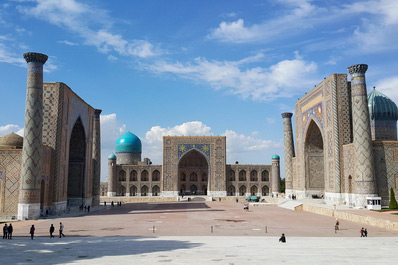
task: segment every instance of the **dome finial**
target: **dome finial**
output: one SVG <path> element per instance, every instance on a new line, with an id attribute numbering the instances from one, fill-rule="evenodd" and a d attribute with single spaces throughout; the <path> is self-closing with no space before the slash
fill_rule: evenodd
<path id="1" fill-rule="evenodd" d="M 377 89 L 375 88 L 377 87 L 373 86 L 373 90 Z"/>

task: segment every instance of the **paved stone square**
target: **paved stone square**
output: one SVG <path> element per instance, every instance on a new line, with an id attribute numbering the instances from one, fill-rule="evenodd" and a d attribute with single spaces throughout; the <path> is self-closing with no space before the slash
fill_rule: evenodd
<path id="1" fill-rule="evenodd" d="M 251 207 L 249 212 L 243 211 L 243 203 L 221 202 L 168 202 L 166 203 L 137 203 L 125 204 L 120 207 L 98 207 L 89 213 L 79 212 L 52 219 L 43 219 L 32 221 L 21 221 L 13 223 L 15 233 L 13 240 L 0 240 L 0 250 L 4 264 L 188 264 L 306 264 L 310 263 L 321 264 L 396 264 L 398 260 L 396 253 L 398 245 L 398 232 L 368 226 L 369 238 L 359 238 L 361 224 L 344 221 L 340 221 L 341 230 L 334 234 L 334 218 L 298 211 L 293 211 L 270 205 Z M 65 225 L 65 238 L 49 238 L 48 232 L 50 224 L 54 224 L 58 232 L 59 221 Z M 34 240 L 30 240 L 28 232 L 33 223 L 36 228 L 36 236 Z M 279 243 L 278 238 L 283 231 L 287 237 L 287 244 Z"/>

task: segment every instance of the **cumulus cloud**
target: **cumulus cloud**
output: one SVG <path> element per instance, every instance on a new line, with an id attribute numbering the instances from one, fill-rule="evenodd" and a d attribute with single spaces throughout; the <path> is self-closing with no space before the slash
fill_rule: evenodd
<path id="1" fill-rule="evenodd" d="M 155 164 L 161 164 L 162 160 L 162 152 L 163 136 L 211 136 L 215 134 L 209 126 L 199 121 L 191 121 L 172 127 L 162 128 L 164 127 L 156 126 L 152 127 L 147 133 L 146 131 L 145 139 L 142 139 L 143 145 L 143 155 L 150 158 Z M 257 138 L 258 132 L 253 132 L 249 135 L 239 134 L 231 130 L 227 130 L 220 135 L 227 137 L 227 155 L 229 163 L 238 160 L 242 162 L 258 161 L 265 161 L 261 158 L 261 154 L 266 150 L 282 148 L 281 142 L 275 142 L 271 140 L 265 140 Z"/>
<path id="2" fill-rule="evenodd" d="M 398 104 L 398 76 L 394 76 L 379 81 L 376 85 L 376 89 L 380 91 L 389 97 L 397 104 Z"/>
<path id="3" fill-rule="evenodd" d="M 47 0 L 36 0 L 34 6 L 19 6 L 19 10 L 24 14 L 47 22 L 75 33 L 84 40 L 84 44 L 96 47 L 100 52 L 104 53 L 117 52 L 119 55 L 146 58 L 160 54 L 160 50 L 147 41 L 134 39 L 132 40 L 126 40 L 122 35 L 111 32 L 112 24 L 112 20 L 105 11 L 90 5 L 84 3 L 80 3 L 74 0 L 61 0 L 57 1 Z M 64 42 L 64 44 L 70 44 Z"/>
<path id="4" fill-rule="evenodd" d="M 168 63 L 162 60 L 156 63 L 145 67 L 157 73 L 169 73 L 174 74 L 180 77 L 206 83 L 215 89 L 223 89 L 232 94 L 241 96 L 243 98 L 250 98 L 256 100 L 273 100 L 280 97 L 289 97 L 311 85 L 316 83 L 313 75 L 317 72 L 317 63 L 306 61 L 296 52 L 294 59 L 281 61 L 269 67 L 257 67 L 247 68 L 244 64 L 259 60 L 263 55 L 261 54 L 246 58 L 239 61 L 211 61 L 201 58 L 197 58 L 191 63 L 180 63 L 182 62 Z"/>
<path id="5" fill-rule="evenodd" d="M 8 125 L 0 126 L 0 137 L 8 134 L 13 132 L 23 137 L 23 127 L 22 129 L 19 125 L 11 124 L 6 124 Z"/>

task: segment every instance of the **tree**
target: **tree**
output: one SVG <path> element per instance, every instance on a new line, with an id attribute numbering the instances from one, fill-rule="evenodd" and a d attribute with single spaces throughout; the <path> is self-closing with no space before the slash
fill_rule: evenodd
<path id="1" fill-rule="evenodd" d="M 393 188 L 391 188 L 390 191 L 390 198 L 389 209 L 398 209 L 398 204 L 395 198 L 395 196 Z"/>
<path id="2" fill-rule="evenodd" d="M 280 192 L 283 193 L 285 192 L 285 179 L 281 179 L 280 182 Z"/>

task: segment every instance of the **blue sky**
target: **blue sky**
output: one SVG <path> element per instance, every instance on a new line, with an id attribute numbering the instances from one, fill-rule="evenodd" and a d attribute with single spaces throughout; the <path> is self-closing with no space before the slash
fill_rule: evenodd
<path id="1" fill-rule="evenodd" d="M 109 1 L 47 0 L 43 1 L 5 0 L 0 3 L 0 98 L 0 137 L 12 131 L 22 133 L 26 88 L 26 64 L 22 56 L 24 52 L 33 51 L 47 54 L 49 59 L 45 66 L 44 80 L 48 82 L 64 82 L 93 107 L 102 109 L 102 181 L 106 176 L 106 157 L 113 152 L 116 139 L 129 129 L 143 141 L 143 157 L 149 157 L 156 165 L 162 162 L 162 135 L 227 135 L 227 163 L 270 164 L 272 154 L 281 155 L 283 177 L 283 133 L 281 113 L 294 110 L 295 101 L 331 73 L 347 73 L 347 66 L 360 63 L 368 64 L 367 80 L 368 90 L 373 86 L 398 102 L 398 0 L 348 1 L 308 1 L 304 0 L 256 1 L 192 1 L 188 0 L 174 1 Z"/>

